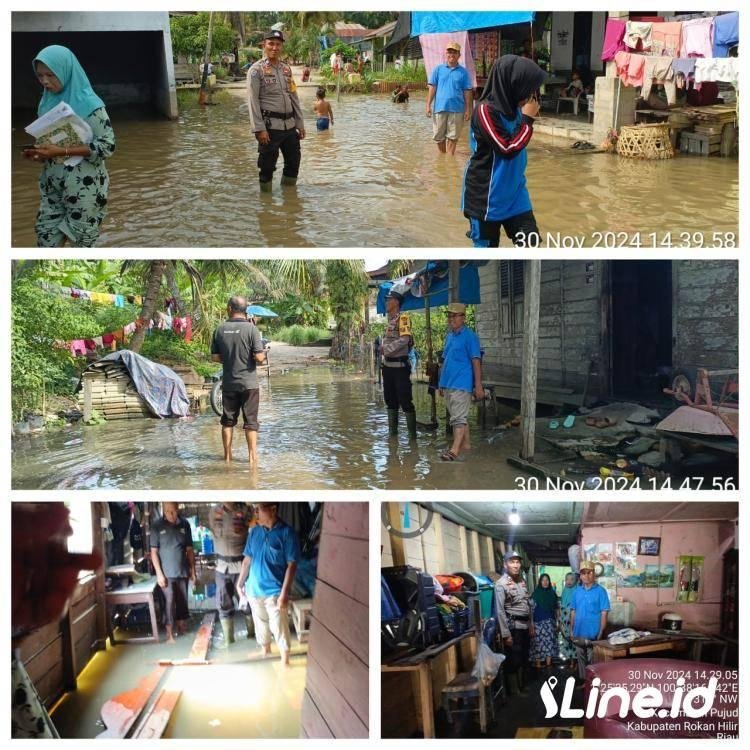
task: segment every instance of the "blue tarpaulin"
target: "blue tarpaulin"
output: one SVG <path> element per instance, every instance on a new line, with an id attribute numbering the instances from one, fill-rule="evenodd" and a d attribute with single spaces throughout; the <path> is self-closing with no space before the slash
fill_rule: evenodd
<path id="1" fill-rule="evenodd" d="M 426 296 L 430 307 L 443 306 L 449 303 L 448 261 L 431 261 L 423 268 L 407 277 L 383 282 L 379 287 L 377 301 L 377 312 L 384 315 L 386 311 L 386 298 L 391 288 L 395 285 L 398 292 L 404 294 L 404 301 L 401 306 L 402 311 L 417 311 L 425 309 L 425 297 L 421 292 L 420 277 L 427 280 Z M 460 265 L 458 300 L 465 304 L 476 304 L 480 302 L 479 276 L 477 262 L 469 261 Z"/>
<path id="2" fill-rule="evenodd" d="M 260 317 L 279 317 L 276 313 L 268 308 L 257 304 L 253 304 L 246 308 L 246 313 L 253 316 Z"/>
<path id="3" fill-rule="evenodd" d="M 431 12 L 411 11 L 411 36 L 414 37 L 423 34 L 446 33 L 481 29 L 491 27 L 504 26 L 519 23 L 528 23 L 534 20 L 535 13 L 531 11 L 501 11 Z"/>

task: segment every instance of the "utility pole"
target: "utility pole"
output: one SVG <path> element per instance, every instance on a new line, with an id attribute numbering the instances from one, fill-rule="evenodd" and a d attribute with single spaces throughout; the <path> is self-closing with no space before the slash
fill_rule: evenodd
<path id="1" fill-rule="evenodd" d="M 529 462 L 533 459 L 535 450 L 535 431 L 537 387 L 540 288 L 541 274 L 541 260 L 525 260 L 524 277 L 524 324 L 521 396 L 521 439 L 520 458 Z"/>

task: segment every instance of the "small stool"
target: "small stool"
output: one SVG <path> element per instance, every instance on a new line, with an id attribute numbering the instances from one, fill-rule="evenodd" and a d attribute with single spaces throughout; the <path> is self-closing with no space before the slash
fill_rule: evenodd
<path id="1" fill-rule="evenodd" d="M 313 600 L 311 599 L 291 600 L 292 618 L 294 627 L 298 640 L 300 644 L 307 642 L 309 636 L 310 622 Z"/>
<path id="2" fill-rule="evenodd" d="M 444 686 L 441 692 L 442 702 L 449 724 L 453 723 L 452 713 L 471 713 L 478 712 L 481 733 L 485 734 L 487 730 L 487 710 L 485 688 L 481 681 L 469 673 L 459 673 L 451 682 Z M 476 699 L 476 706 L 470 705 L 465 708 L 455 708 L 451 712 L 451 701 L 463 701 L 472 702 Z"/>

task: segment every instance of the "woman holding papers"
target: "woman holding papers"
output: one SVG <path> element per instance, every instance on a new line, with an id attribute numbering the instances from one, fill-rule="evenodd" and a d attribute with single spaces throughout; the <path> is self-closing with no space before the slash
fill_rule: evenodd
<path id="1" fill-rule="evenodd" d="M 44 125 L 34 130 L 40 119 L 26 129 L 35 134 L 42 130 L 47 131 L 42 135 L 36 135 L 36 144 L 23 150 L 27 159 L 45 162 L 39 180 L 41 200 L 36 222 L 37 246 L 42 247 L 59 247 L 68 242 L 75 247 L 92 247 L 98 239 L 100 226 L 106 214 L 109 178 L 104 162 L 115 150 L 115 138 L 104 103 L 94 92 L 87 76 L 73 52 L 63 46 L 53 45 L 43 49 L 33 61 L 35 75 L 44 89 L 37 111 Z"/>

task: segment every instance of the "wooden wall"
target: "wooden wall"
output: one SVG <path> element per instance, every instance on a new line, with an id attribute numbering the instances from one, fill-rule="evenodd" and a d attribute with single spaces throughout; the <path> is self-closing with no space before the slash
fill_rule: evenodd
<path id="1" fill-rule="evenodd" d="M 21 659 L 41 698 L 49 708 L 65 691 L 75 689 L 76 679 L 96 651 L 104 648 L 104 625 L 95 575 L 90 575 L 80 581 L 74 592 L 67 614 L 59 621 L 45 625 L 26 636 L 19 645 Z"/>
<path id="2" fill-rule="evenodd" d="M 541 271 L 538 377 L 539 388 L 550 387 L 582 391 L 592 356 L 599 355 L 598 376 L 592 376 L 588 391 L 592 395 L 609 396 L 609 374 L 611 342 L 609 298 L 609 261 L 573 261 L 551 260 L 542 262 Z M 675 367 L 694 365 L 712 368 L 736 368 L 738 364 L 738 267 L 736 262 L 691 259 L 674 261 L 672 265 L 673 363 Z M 485 353 L 483 363 L 484 376 L 488 380 L 520 384 L 523 335 L 510 333 L 508 317 L 514 313 L 500 299 L 500 262 L 491 261 L 479 269 L 481 302 L 476 308 L 476 329 Z"/>
<path id="3" fill-rule="evenodd" d="M 717 369 L 739 367 L 738 352 L 738 267 L 736 262 L 705 260 L 690 260 L 673 262 L 673 323 L 674 343 L 673 362 L 676 367 L 693 365 Z"/>
<path id="4" fill-rule="evenodd" d="M 45 705 L 49 708 L 65 691 L 76 689 L 76 680 L 96 651 L 104 649 L 106 645 L 106 616 L 104 602 L 104 567 L 97 571 L 81 577 L 73 593 L 66 614 L 58 621 L 47 624 L 30 633 L 17 644 L 20 652 L 20 658 Z M 92 543 L 94 549 L 102 549 L 102 533 L 100 521 L 101 503 L 92 503 Z"/>
<path id="5" fill-rule="evenodd" d="M 494 539 L 455 523 L 443 517 L 438 513 L 434 513 L 430 524 L 423 534 L 414 538 L 406 539 L 390 534 L 381 523 L 381 567 L 411 565 L 433 574 L 447 574 L 458 571 L 466 571 L 486 574 L 495 570 L 494 551 Z M 426 521 L 427 510 L 415 503 L 387 503 L 390 521 L 394 528 L 401 530 L 405 528 L 417 529 Z"/>
<path id="6" fill-rule="evenodd" d="M 367 738 L 369 729 L 369 680 L 368 675 L 369 653 L 369 538 L 368 503 L 333 503 L 325 503 L 315 591 L 313 601 L 305 693 L 303 698 L 301 736 L 307 738 Z"/>
<path id="7" fill-rule="evenodd" d="M 542 261 L 541 271 L 538 376 L 538 385 L 583 390 L 591 356 L 599 353 L 602 345 L 600 326 L 600 296 L 603 286 L 606 261 Z M 492 261 L 479 268 L 481 303 L 476 309 L 476 328 L 484 351 L 483 370 L 486 379 L 520 383 L 521 375 L 523 336 L 502 332 L 509 329 L 504 318 L 512 313 L 500 300 L 500 265 L 498 261 Z"/>

